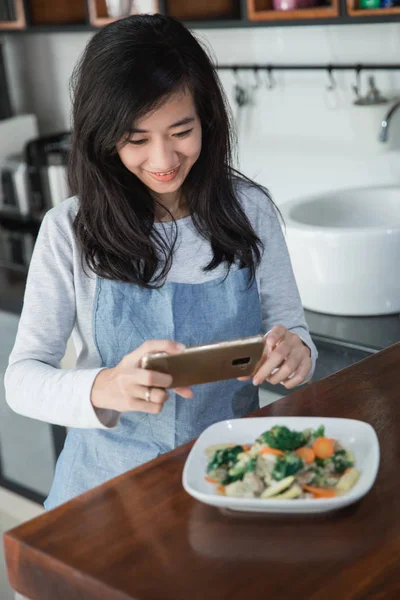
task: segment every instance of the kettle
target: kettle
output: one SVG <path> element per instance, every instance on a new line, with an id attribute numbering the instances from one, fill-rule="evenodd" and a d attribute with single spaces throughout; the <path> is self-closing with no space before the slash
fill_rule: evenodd
<path id="1" fill-rule="evenodd" d="M 33 139 L 26 144 L 25 153 L 29 186 L 30 210 L 33 217 L 38 220 L 42 219 L 45 213 L 70 195 L 67 180 L 67 167 L 71 141 L 71 132 L 63 132 Z"/>

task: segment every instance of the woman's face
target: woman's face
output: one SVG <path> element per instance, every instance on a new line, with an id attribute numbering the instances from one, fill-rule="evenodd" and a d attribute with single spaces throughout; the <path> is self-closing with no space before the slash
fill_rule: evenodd
<path id="1" fill-rule="evenodd" d="M 138 177 L 149 189 L 158 195 L 167 194 L 173 194 L 179 190 L 192 167 L 200 155 L 202 143 L 202 133 L 200 120 L 197 114 L 192 94 L 188 91 L 178 93 L 170 98 L 158 109 L 135 122 L 127 143 L 121 142 L 117 147 L 118 154 L 122 162 L 128 170 Z"/>

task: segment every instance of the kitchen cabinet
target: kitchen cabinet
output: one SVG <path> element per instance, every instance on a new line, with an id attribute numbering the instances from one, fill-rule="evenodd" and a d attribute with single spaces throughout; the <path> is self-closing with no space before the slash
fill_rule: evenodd
<path id="1" fill-rule="evenodd" d="M 4 375 L 8 362 L 8 358 L 14 343 L 19 320 L 19 316 L 7 311 L 0 310 L 0 329 L 1 333 L 0 356 L 0 487 L 4 487 L 34 501 L 41 503 L 48 495 L 54 474 L 55 463 L 61 447 L 57 437 L 63 428 L 54 429 L 52 425 L 24 417 L 15 413 L 8 405 L 5 400 L 4 383 Z"/>
<path id="2" fill-rule="evenodd" d="M 154 0 L 155 11 L 173 16 L 183 21 L 191 28 L 227 28 L 240 27 L 327 24 L 347 24 L 389 22 L 400 21 L 400 6 L 380 9 L 360 9 L 359 0 L 315 0 L 317 5 L 289 10 L 276 10 L 275 0 L 216 0 L 212 3 L 205 0 Z M 26 33 L 53 31 L 86 31 L 95 30 L 113 21 L 107 14 L 106 0 L 39 0 L 3 0 L 3 3 L 11 3 L 13 10 L 11 19 L 0 21 L 0 31 Z M 291 0 L 280 2 L 282 8 L 290 6 Z"/>
<path id="3" fill-rule="evenodd" d="M 55 464 L 64 444 L 66 433 L 65 428 L 38 421 L 17 414 L 5 403 L 4 376 L 8 363 L 8 358 L 14 344 L 21 312 L 28 264 L 37 232 L 37 227 L 19 229 L 15 223 L 8 223 L 6 227 L 3 222 L 0 228 L 0 395 L 0 486 L 41 504 L 48 495 L 54 474 Z"/>

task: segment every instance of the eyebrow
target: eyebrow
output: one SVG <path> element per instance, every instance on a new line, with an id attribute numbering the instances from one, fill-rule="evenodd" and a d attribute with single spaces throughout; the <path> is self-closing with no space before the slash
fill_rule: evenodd
<path id="1" fill-rule="evenodd" d="M 172 129 L 177 127 L 186 125 L 195 121 L 195 117 L 186 117 L 174 123 L 168 127 L 168 129 Z M 149 133 L 148 130 L 145 130 L 137 128 L 134 128 L 131 130 L 131 134 L 140 133 L 142 134 Z"/>

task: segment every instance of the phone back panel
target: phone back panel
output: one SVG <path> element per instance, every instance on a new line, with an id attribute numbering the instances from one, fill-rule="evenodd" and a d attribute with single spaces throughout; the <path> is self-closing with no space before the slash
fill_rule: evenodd
<path id="1" fill-rule="evenodd" d="M 171 374 L 173 378 L 172 388 L 181 387 L 230 379 L 245 376 L 252 376 L 256 371 L 264 350 L 264 336 L 257 336 L 251 338 L 247 338 L 203 346 L 192 347 L 177 355 L 169 355 L 163 353 L 145 356 L 142 364 L 145 369 Z"/>

